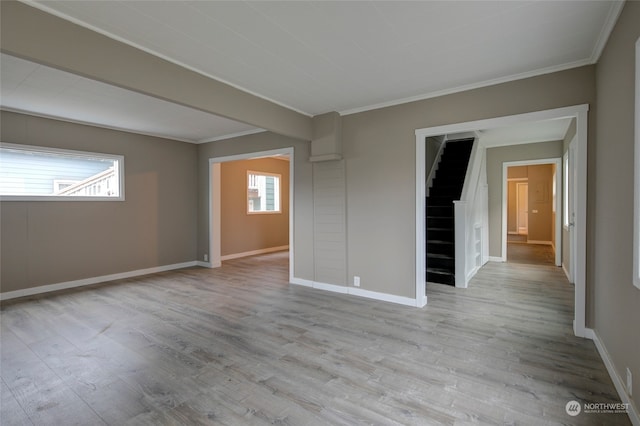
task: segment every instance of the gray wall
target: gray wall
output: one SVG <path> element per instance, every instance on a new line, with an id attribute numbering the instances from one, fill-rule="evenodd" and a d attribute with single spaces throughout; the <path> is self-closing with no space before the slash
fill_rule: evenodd
<path id="1" fill-rule="evenodd" d="M 308 162 L 310 145 L 308 142 L 274 134 L 269 132 L 263 132 L 256 134 L 198 145 L 198 232 L 197 259 L 203 259 L 204 254 L 210 254 L 209 241 L 209 158 L 221 157 L 290 147 L 294 148 L 294 173 L 292 178 L 294 182 L 294 271 L 295 277 L 308 280 L 314 280 L 314 273 L 313 176 L 312 165 Z"/>
<path id="2" fill-rule="evenodd" d="M 502 201 L 502 171 L 504 162 L 532 160 L 555 158 L 562 156 L 562 141 L 555 141 L 551 142 L 535 143 L 492 148 L 487 149 L 487 175 L 489 210 L 489 256 L 496 257 L 502 256 Z M 530 206 L 530 210 L 534 207 Z"/>
<path id="3" fill-rule="evenodd" d="M 640 409 L 640 339 L 638 329 L 640 322 L 640 291 L 632 285 L 633 192 L 634 168 L 634 94 L 635 44 L 640 35 L 640 2 L 627 2 L 597 66 L 596 82 L 598 103 L 595 119 L 597 126 L 597 140 L 590 146 L 589 223 L 587 270 L 588 285 L 594 289 L 592 305 L 596 308 L 590 318 L 590 323 L 605 345 L 620 376 L 624 380 L 626 367 L 630 368 L 634 377 L 633 401 Z"/>
<path id="4" fill-rule="evenodd" d="M 1 112 L 1 137 L 4 142 L 125 155 L 125 201 L 76 201 L 0 202 L 1 248 L 1 291 L 5 292 L 45 285 L 195 260 L 197 232 L 196 222 L 197 204 L 196 147 L 191 144 L 6 112 Z"/>
<path id="5" fill-rule="evenodd" d="M 407 297 L 415 297 L 415 129 L 503 116 L 595 102 L 595 66 L 587 66 L 574 69 L 516 81 L 431 99 L 350 115 L 343 117 L 343 147 L 346 166 L 347 210 L 348 279 L 350 283 L 354 275 L 361 276 L 362 288 Z"/>

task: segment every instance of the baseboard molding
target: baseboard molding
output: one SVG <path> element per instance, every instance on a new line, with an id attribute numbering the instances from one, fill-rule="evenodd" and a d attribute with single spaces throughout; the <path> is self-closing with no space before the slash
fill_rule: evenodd
<path id="1" fill-rule="evenodd" d="M 388 302 L 415 307 L 423 307 L 426 303 L 426 296 L 423 304 L 421 306 L 416 299 L 410 298 L 384 293 L 376 292 L 354 287 L 341 286 L 297 278 L 293 277 L 290 282 L 292 284 L 337 293 L 350 295 Z"/>
<path id="2" fill-rule="evenodd" d="M 474 277 L 481 267 L 482 266 L 475 266 L 466 276 L 465 282 L 464 286 L 460 286 L 456 285 L 457 288 L 468 288 L 468 284 L 473 277 Z"/>
<path id="3" fill-rule="evenodd" d="M 156 273 L 196 266 L 198 266 L 199 261 L 186 262 L 149 268 L 89 278 L 64 282 L 34 287 L 26 289 L 0 293 L 0 301 L 5 300 L 51 292 L 61 290 L 92 285 L 116 280 L 129 278 Z"/>
<path id="4" fill-rule="evenodd" d="M 531 244 L 548 245 L 552 246 L 552 241 L 531 240 L 530 240 L 527 240 L 527 244 Z"/>
<path id="5" fill-rule="evenodd" d="M 628 404 L 629 409 L 628 414 L 632 424 L 635 426 L 640 426 L 640 413 L 631 398 L 628 394 L 622 378 L 618 373 L 606 348 L 601 340 L 595 330 L 587 328 L 585 331 L 585 337 L 593 340 L 599 354 L 604 363 L 611 378 L 622 403 Z"/>
<path id="6" fill-rule="evenodd" d="M 561 266 L 566 276 L 568 281 L 571 283 L 570 275 L 567 269 L 565 264 L 563 262 Z"/>
<path id="7" fill-rule="evenodd" d="M 505 262 L 506 260 L 504 258 L 500 257 L 493 256 L 489 256 L 488 259 L 488 261 L 497 262 Z"/>
<path id="8" fill-rule="evenodd" d="M 212 268 L 214 267 L 212 263 L 211 262 L 197 261 L 196 264 L 196 266 L 198 266 L 206 268 Z M 220 266 L 219 264 L 218 266 Z"/>
<path id="9" fill-rule="evenodd" d="M 319 282 L 314 282 L 313 284 L 313 288 L 328 291 L 337 293 L 348 294 L 348 287 L 325 283 Z"/>
<path id="10" fill-rule="evenodd" d="M 220 260 L 222 261 L 235 259 L 262 254 L 270 253 L 274 252 L 288 250 L 290 245 L 285 245 L 283 246 L 273 247 L 238 253 L 221 256 Z"/>
<path id="11" fill-rule="evenodd" d="M 416 299 L 384 293 L 376 292 L 354 287 L 348 287 L 348 294 L 377 300 L 399 304 L 409 306 L 417 307 L 418 305 Z"/>

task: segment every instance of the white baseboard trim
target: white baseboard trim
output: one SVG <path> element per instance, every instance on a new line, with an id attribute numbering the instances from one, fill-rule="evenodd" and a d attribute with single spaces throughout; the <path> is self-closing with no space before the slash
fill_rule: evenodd
<path id="1" fill-rule="evenodd" d="M 197 261 L 196 264 L 196 266 L 198 266 L 206 268 L 211 268 L 213 267 L 211 262 Z"/>
<path id="2" fill-rule="evenodd" d="M 552 241 L 531 240 L 530 239 L 529 241 L 528 239 L 527 244 L 531 244 L 548 245 L 552 246 Z"/>
<path id="3" fill-rule="evenodd" d="M 348 287 L 325 283 L 319 282 L 314 282 L 313 284 L 313 288 L 337 293 L 348 294 Z"/>
<path id="4" fill-rule="evenodd" d="M 476 266 L 466 275 L 464 284 L 459 286 L 457 282 L 455 286 L 457 288 L 468 288 L 468 284 L 472 278 L 476 275 L 480 268 L 480 266 Z"/>
<path id="5" fill-rule="evenodd" d="M 497 262 L 504 262 L 507 260 L 501 257 L 493 256 L 489 256 L 488 259 L 488 261 Z"/>
<path id="6" fill-rule="evenodd" d="M 290 281 L 291 284 L 299 285 L 301 286 L 313 288 L 314 281 L 313 283 L 313 281 L 299 278 L 293 277 Z"/>
<path id="7" fill-rule="evenodd" d="M 415 307 L 423 307 L 426 303 L 426 296 L 423 304 L 420 305 L 416 299 L 410 298 L 384 293 L 376 292 L 354 287 L 341 286 L 297 278 L 293 277 L 290 282 L 292 284 L 327 291 L 361 297 L 388 302 Z"/>
<path id="8" fill-rule="evenodd" d="M 290 245 L 285 245 L 283 246 L 273 247 L 238 253 L 221 256 L 220 260 L 222 261 L 229 260 L 246 257 L 256 255 L 270 253 L 274 252 L 288 250 Z"/>
<path id="9" fill-rule="evenodd" d="M 156 273 L 196 266 L 198 266 L 199 261 L 192 261 L 175 264 L 167 265 L 131 271 L 88 278 L 40 286 L 8 292 L 0 293 L 0 300 L 6 300 L 39 294 L 55 291 L 97 284 L 116 280 L 129 278 Z"/>
<path id="10" fill-rule="evenodd" d="M 566 276 L 568 281 L 571 282 L 570 275 L 567 269 L 565 263 L 564 265 L 564 261 L 561 266 Z"/>
<path id="11" fill-rule="evenodd" d="M 376 292 L 354 287 L 348 287 L 348 294 L 377 300 L 399 304 L 409 306 L 417 307 L 418 305 L 416 299 L 384 293 Z"/>
<path id="12" fill-rule="evenodd" d="M 622 378 L 618 373 L 606 348 L 596 332 L 592 329 L 588 328 L 585 331 L 585 337 L 593 340 L 600 356 L 603 361 L 612 380 L 622 403 L 628 404 L 629 409 L 628 414 L 632 424 L 635 426 L 640 426 L 640 413 L 631 398 L 628 394 Z"/>

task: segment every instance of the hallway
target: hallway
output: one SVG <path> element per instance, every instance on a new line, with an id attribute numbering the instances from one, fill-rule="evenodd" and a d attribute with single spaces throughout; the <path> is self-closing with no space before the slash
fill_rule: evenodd
<path id="1" fill-rule="evenodd" d="M 507 242 L 507 262 L 514 263 L 537 265 L 544 265 L 553 266 L 555 261 L 555 255 L 552 246 L 541 244 L 531 244 L 516 242 Z"/>

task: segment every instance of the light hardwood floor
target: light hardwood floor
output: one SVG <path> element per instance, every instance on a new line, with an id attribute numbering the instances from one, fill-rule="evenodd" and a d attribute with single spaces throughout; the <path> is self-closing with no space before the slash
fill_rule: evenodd
<path id="1" fill-rule="evenodd" d="M 581 414 L 572 418 L 565 413 L 565 403 L 574 399 L 583 402 L 619 402 L 611 382 L 592 342 L 571 336 L 573 290 L 559 268 L 515 264 L 487 264 L 465 290 L 428 283 L 429 306 L 419 309 L 289 285 L 286 252 L 234 260 L 215 270 L 196 268 L 136 278 L 85 289 L 3 303 L 1 313 L 1 424 L 6 425 L 34 425 L 289 424 L 295 425 L 358 424 L 392 425 L 397 424 L 630 424 L 626 415 Z"/>

